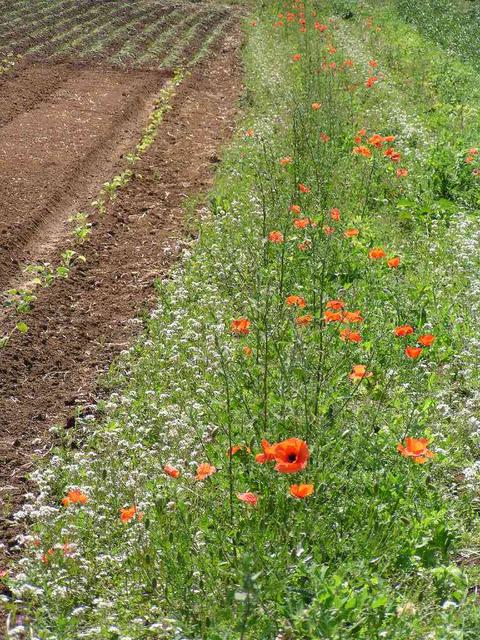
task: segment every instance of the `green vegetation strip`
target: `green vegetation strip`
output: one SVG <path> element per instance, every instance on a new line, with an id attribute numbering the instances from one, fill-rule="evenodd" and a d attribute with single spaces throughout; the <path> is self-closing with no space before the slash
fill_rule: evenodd
<path id="1" fill-rule="evenodd" d="M 109 399 L 98 407 L 99 416 L 83 415 L 74 430 L 56 429 L 58 443 L 49 462 L 33 475 L 39 491 L 16 517 L 31 525 L 16 574 L 4 578 L 15 596 L 10 606 L 10 629 L 46 640 L 77 638 L 183 640 L 310 640 L 314 639 L 477 640 L 480 630 L 477 586 L 480 582 L 478 503 L 480 461 L 478 457 L 480 387 L 478 338 L 480 235 L 476 214 L 474 173 L 478 155 L 467 132 L 457 143 L 474 159 L 447 167 L 466 182 L 440 197 L 430 137 L 443 138 L 445 123 L 427 120 L 423 106 L 402 98 L 405 77 L 391 70 L 409 47 L 405 39 L 387 41 L 389 60 L 371 56 L 374 40 L 395 26 L 393 14 L 363 18 L 360 10 L 338 17 L 338 3 L 283 4 L 267 1 L 250 24 L 245 51 L 245 119 L 218 172 L 208 217 L 200 221 L 199 235 L 170 279 L 158 284 L 158 307 L 147 324 L 144 337 L 111 368 Z M 419 93 L 424 76 L 413 76 L 409 90 Z M 456 69 L 456 60 L 446 61 L 446 72 Z"/>

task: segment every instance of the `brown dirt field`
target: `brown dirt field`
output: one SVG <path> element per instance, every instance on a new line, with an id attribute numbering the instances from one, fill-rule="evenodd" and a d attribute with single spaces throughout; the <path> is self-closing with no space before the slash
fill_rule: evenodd
<path id="1" fill-rule="evenodd" d="M 94 194 L 102 183 L 113 175 L 123 153 L 130 149 L 139 136 L 167 74 L 144 72 L 123 73 L 105 69 L 92 69 L 65 65 L 58 67 L 34 65 L 2 83 L 0 103 L 0 138 L 2 142 L 0 149 L 0 291 L 5 289 L 12 274 L 26 261 L 43 259 L 45 253 L 39 250 L 44 241 L 50 246 L 65 228 L 68 217 Z"/>
<path id="2" fill-rule="evenodd" d="M 51 444 L 47 428 L 72 416 L 76 407 L 94 404 L 101 391 L 94 385 L 98 376 L 140 330 L 139 313 L 154 302 L 153 279 L 165 273 L 178 254 L 185 231 L 182 225 L 182 203 L 186 195 L 205 191 L 211 183 L 220 148 L 232 133 L 241 83 L 239 59 L 239 34 L 230 32 L 228 39 L 218 45 L 179 87 L 171 110 L 166 115 L 155 142 L 135 168 L 135 175 L 103 217 L 96 216 L 90 241 L 81 248 L 88 261 L 73 268 L 68 280 L 58 280 L 49 288 L 41 290 L 33 311 L 25 319 L 31 330 L 24 336 L 16 334 L 0 354 L 0 535 L 5 549 L 0 548 L 0 570 L 15 554 L 15 536 L 19 533 L 12 516 L 29 487 L 27 475 L 41 456 L 47 455 Z M 128 106 L 123 91 L 131 97 L 151 87 L 152 77 L 144 74 L 111 76 L 102 93 L 100 79 L 87 70 L 73 77 L 62 68 L 58 70 L 58 86 L 45 101 L 25 111 L 26 102 L 19 102 L 18 111 L 0 131 L 2 141 L 16 133 L 16 145 L 9 146 L 9 157 L 0 154 L 2 227 L 1 246 L 8 256 L 0 268 L 3 282 L 14 276 L 20 256 L 28 245 L 30 254 L 37 252 L 32 237 L 46 244 L 39 230 L 48 229 L 49 219 L 64 220 L 66 208 L 86 195 L 104 156 L 97 156 L 99 139 L 105 145 Z M 81 96 L 90 95 L 97 108 L 78 96 L 79 82 L 83 83 Z M 28 175 L 33 183 L 33 199 L 26 191 Z M 86 188 L 83 182 L 69 183 L 70 178 L 84 175 Z M 41 143 L 50 137 L 56 141 L 53 149 Z M 38 135 L 39 122 L 44 135 Z M 10 187 L 5 191 L 5 178 Z"/>

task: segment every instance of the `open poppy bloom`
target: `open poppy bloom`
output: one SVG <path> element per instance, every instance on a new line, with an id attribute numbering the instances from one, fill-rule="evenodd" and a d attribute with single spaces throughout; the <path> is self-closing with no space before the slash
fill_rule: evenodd
<path id="1" fill-rule="evenodd" d="M 300 296 L 295 295 L 291 295 L 286 298 L 286 304 L 289 306 L 297 306 L 301 308 L 303 308 L 307 305 L 305 299 Z"/>
<path id="2" fill-rule="evenodd" d="M 290 211 L 291 211 L 296 215 L 300 215 L 301 211 L 301 209 L 299 205 L 297 205 L 293 204 L 292 206 L 291 204 Z"/>
<path id="3" fill-rule="evenodd" d="M 379 78 L 376 76 L 370 76 L 365 83 L 366 88 L 370 88 L 377 82 Z"/>
<path id="4" fill-rule="evenodd" d="M 371 150 L 368 147 L 360 145 L 362 146 L 358 146 L 354 147 L 352 153 L 358 155 L 360 155 L 366 158 L 371 158 L 372 154 Z"/>
<path id="5" fill-rule="evenodd" d="M 358 332 L 351 331 L 351 330 L 347 328 L 340 331 L 340 339 L 346 342 L 360 343 L 362 341 L 362 337 L 360 333 Z"/>
<path id="6" fill-rule="evenodd" d="M 323 226 L 323 232 L 327 235 L 331 235 L 335 232 L 335 228 L 327 225 Z"/>
<path id="7" fill-rule="evenodd" d="M 298 326 L 307 326 L 312 322 L 313 318 L 313 316 L 308 314 L 309 315 L 298 316 L 295 321 Z"/>
<path id="8" fill-rule="evenodd" d="M 231 333 L 237 335 L 248 335 L 250 331 L 249 329 L 251 322 L 246 318 L 243 317 L 232 321 L 231 326 Z"/>
<path id="9" fill-rule="evenodd" d="M 261 444 L 263 453 L 255 455 L 255 459 L 257 463 L 262 464 L 275 459 L 275 445 L 271 445 L 266 439 L 262 439 Z"/>
<path id="10" fill-rule="evenodd" d="M 245 131 L 245 136 L 248 137 L 253 137 L 254 135 L 254 130 L 251 128 Z"/>
<path id="11" fill-rule="evenodd" d="M 313 494 L 314 490 L 314 484 L 295 484 L 290 486 L 290 494 L 294 497 L 300 499 L 304 499 L 309 496 Z"/>
<path id="12" fill-rule="evenodd" d="M 426 334 L 419 336 L 418 341 L 419 344 L 425 347 L 428 347 L 432 345 L 436 338 L 434 335 L 430 334 Z"/>
<path id="13" fill-rule="evenodd" d="M 383 249 L 379 247 L 374 247 L 368 254 L 370 259 L 381 259 L 387 256 Z"/>
<path id="14" fill-rule="evenodd" d="M 269 241 L 276 244 L 280 244 L 284 242 L 284 238 L 283 234 L 279 231 L 271 231 L 268 236 Z"/>
<path id="15" fill-rule="evenodd" d="M 368 64 L 371 68 L 375 68 L 378 67 L 378 62 L 375 60 L 373 59 L 369 61 Z"/>
<path id="16" fill-rule="evenodd" d="M 387 261 L 387 266 L 390 268 L 398 268 L 398 265 L 399 267 L 401 261 L 400 257 L 397 256 L 388 260 Z"/>
<path id="17" fill-rule="evenodd" d="M 275 470 L 281 473 L 295 473 L 305 468 L 309 458 L 309 452 L 307 444 L 303 440 L 296 438 L 290 438 L 274 446 L 274 455 L 276 463 Z"/>
<path id="18" fill-rule="evenodd" d="M 315 102 L 311 105 L 312 110 L 314 110 L 315 111 L 320 109 L 321 107 L 321 103 Z"/>
<path id="19" fill-rule="evenodd" d="M 328 300 L 326 304 L 326 308 L 329 309 L 336 310 L 340 310 L 344 308 L 345 304 L 343 300 Z"/>
<path id="20" fill-rule="evenodd" d="M 410 457 L 418 464 L 422 464 L 426 462 L 428 458 L 433 458 L 435 454 L 428 450 L 428 439 L 422 438 L 417 439 L 415 438 L 407 437 L 405 440 L 405 446 L 400 443 L 397 444 L 397 450 L 403 457 Z"/>
<path id="21" fill-rule="evenodd" d="M 312 190 L 310 188 L 302 183 L 300 185 L 299 183 L 299 188 L 300 192 L 304 193 L 308 193 Z"/>
<path id="22" fill-rule="evenodd" d="M 292 60 L 295 62 L 299 61 L 301 58 L 302 57 L 301 54 L 297 53 L 292 56 Z"/>
<path id="23" fill-rule="evenodd" d="M 405 350 L 405 354 L 408 358 L 412 359 L 416 359 L 420 356 L 422 352 L 422 348 L 420 347 L 407 347 Z"/>
<path id="24" fill-rule="evenodd" d="M 332 220 L 337 221 L 341 220 L 340 219 L 340 212 L 338 208 L 332 208 L 330 212 L 330 216 Z"/>
<path id="25" fill-rule="evenodd" d="M 62 499 L 62 503 L 64 506 L 68 506 L 72 504 L 79 504 L 83 505 L 87 504 L 88 500 L 88 496 L 78 489 L 73 489 L 68 492 L 66 496 Z"/>
<path id="26" fill-rule="evenodd" d="M 139 512 L 136 506 L 132 505 L 131 507 L 125 508 L 120 508 L 120 518 L 123 523 L 126 523 L 133 519 L 136 515 L 139 521 L 141 521 L 143 517 L 143 514 Z"/>
<path id="27" fill-rule="evenodd" d="M 326 143 L 330 141 L 330 139 L 331 139 L 329 135 L 323 132 L 320 132 L 319 136 L 321 141 L 324 143 Z"/>
<path id="28" fill-rule="evenodd" d="M 359 365 L 353 365 L 351 373 L 349 374 L 349 378 L 353 381 L 359 381 L 363 379 L 372 377 L 373 373 L 367 371 L 366 366 L 361 364 Z"/>
<path id="29" fill-rule="evenodd" d="M 348 238 L 358 236 L 359 234 L 359 230 L 354 228 L 350 228 L 352 229 L 348 229 L 344 232 L 344 236 Z"/>
<path id="30" fill-rule="evenodd" d="M 249 447 L 241 445 L 233 445 L 229 451 L 227 451 L 227 457 L 232 457 L 236 454 L 242 451 L 244 451 L 248 454 L 252 453 L 251 452 L 251 449 Z"/>
<path id="31" fill-rule="evenodd" d="M 164 466 L 163 471 L 168 475 L 173 478 L 178 478 L 180 475 L 180 471 L 171 465 L 168 464 Z"/>
<path id="32" fill-rule="evenodd" d="M 397 168 L 396 175 L 398 177 L 407 177 L 408 175 L 408 170 L 405 168 L 399 168 L 398 170 Z"/>
<path id="33" fill-rule="evenodd" d="M 258 501 L 258 497 L 254 494 L 250 492 L 246 492 L 244 493 L 239 493 L 237 494 L 237 498 L 242 501 L 253 506 L 256 506 Z"/>
<path id="34" fill-rule="evenodd" d="M 208 463 L 201 463 L 197 468 L 196 480 L 202 481 L 216 472 L 216 468 L 212 465 Z"/>
<path id="35" fill-rule="evenodd" d="M 359 323 L 363 322 L 363 318 L 360 310 L 357 310 L 352 312 L 350 311 L 346 311 L 343 313 L 342 322 L 345 323 Z"/>
<path id="36" fill-rule="evenodd" d="M 294 226 L 298 229 L 302 229 L 307 227 L 310 223 L 310 219 L 308 217 L 306 218 L 298 218 L 294 220 Z"/>
<path id="37" fill-rule="evenodd" d="M 285 166 L 292 163 L 293 161 L 292 157 L 288 156 L 281 158 L 279 161 L 282 166 Z"/>
<path id="38" fill-rule="evenodd" d="M 407 324 L 403 325 L 402 325 L 395 328 L 394 332 L 397 337 L 404 337 L 408 335 L 413 334 L 414 330 L 412 326 Z"/>
<path id="39" fill-rule="evenodd" d="M 342 313 L 333 311 L 326 310 L 324 314 L 324 318 L 325 322 L 337 322 L 341 321 L 343 317 Z"/>

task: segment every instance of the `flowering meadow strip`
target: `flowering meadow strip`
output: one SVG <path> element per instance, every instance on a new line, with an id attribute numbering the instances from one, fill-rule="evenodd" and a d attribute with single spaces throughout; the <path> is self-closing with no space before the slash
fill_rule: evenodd
<path id="1" fill-rule="evenodd" d="M 478 352 L 474 323 L 479 303 L 475 222 L 462 212 L 449 221 L 412 217 L 407 226 L 398 212 L 398 202 L 425 194 L 415 173 L 428 170 L 410 148 L 396 117 L 375 104 L 383 81 L 382 60 L 357 61 L 337 37 L 338 21 L 314 2 L 267 3 L 247 25 L 245 120 L 218 173 L 208 218 L 200 222 L 199 235 L 170 279 L 158 285 L 158 305 L 143 337 L 112 369 L 111 380 L 117 388 L 100 408 L 101 417 L 83 416 L 74 432 L 57 429 L 59 444 L 46 466 L 33 474 L 39 491 L 16 517 L 29 523 L 31 533 L 20 540 L 24 558 L 3 578 L 14 594 L 10 618 L 11 633 L 49 640 L 64 638 L 213 640 L 347 638 L 410 640 L 477 639 L 480 623 L 475 591 L 477 572 L 473 562 L 478 526 L 475 520 L 478 428 L 472 421 L 479 391 L 473 360 Z"/>

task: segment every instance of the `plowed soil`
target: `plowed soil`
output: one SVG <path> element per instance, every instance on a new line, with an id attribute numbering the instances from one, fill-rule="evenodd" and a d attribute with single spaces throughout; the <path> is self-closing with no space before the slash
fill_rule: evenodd
<path id="1" fill-rule="evenodd" d="M 210 185 L 220 149 L 232 132 L 236 110 L 235 104 L 241 87 L 238 55 L 239 35 L 230 33 L 229 37 L 208 56 L 178 88 L 172 110 L 167 113 L 155 142 L 135 168 L 135 175 L 102 217 L 94 217 L 91 238 L 81 249 L 87 261 L 74 267 L 69 277 L 41 290 L 33 311 L 25 319 L 31 330 L 24 336 L 17 334 L 0 353 L 0 530 L 5 552 L 0 553 L 0 570 L 13 552 L 18 531 L 12 516 L 29 487 L 27 475 L 38 457 L 49 453 L 49 426 L 67 420 L 77 406 L 95 403 L 99 392 L 95 385 L 96 378 L 139 330 L 138 313 L 153 302 L 153 279 L 165 273 L 179 252 L 184 231 L 182 223 L 182 203 L 186 195 L 202 192 Z M 68 211 L 101 185 L 99 177 L 115 168 L 116 159 L 129 145 L 139 118 L 164 78 L 146 73 L 124 74 L 60 66 L 50 76 L 40 67 L 35 67 L 0 88 L 2 99 L 9 92 L 16 99 L 0 102 L 0 230 L 0 281 L 6 285 L 17 277 L 19 261 L 49 252 L 50 232 L 54 237 L 53 248 L 58 249 Z M 16 95 L 18 87 L 31 85 L 23 96 Z"/>

